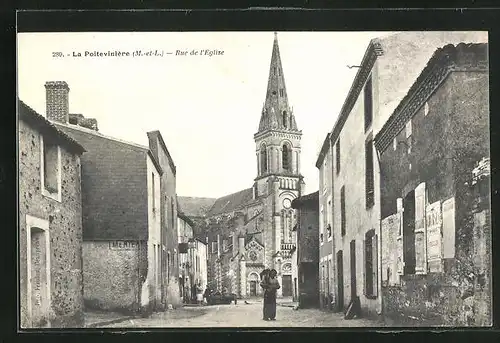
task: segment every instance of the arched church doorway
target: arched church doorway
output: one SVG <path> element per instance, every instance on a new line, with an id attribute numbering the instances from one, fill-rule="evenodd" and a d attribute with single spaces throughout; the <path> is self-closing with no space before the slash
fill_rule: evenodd
<path id="1" fill-rule="evenodd" d="M 251 273 L 250 273 L 248 278 L 249 282 L 249 295 L 252 296 L 257 296 L 258 292 L 259 275 L 254 272 L 253 272 Z"/>
<path id="2" fill-rule="evenodd" d="M 285 263 L 282 268 L 283 275 L 282 276 L 282 295 L 285 297 L 289 297 L 293 296 L 293 287 L 291 271 L 291 264 L 289 263 Z"/>

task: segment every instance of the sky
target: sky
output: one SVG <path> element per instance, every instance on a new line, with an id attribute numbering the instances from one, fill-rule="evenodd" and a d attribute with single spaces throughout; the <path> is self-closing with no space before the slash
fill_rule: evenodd
<path id="1" fill-rule="evenodd" d="M 123 32 L 115 33 L 18 33 L 18 97 L 39 113 L 45 115 L 45 81 L 66 81 L 70 87 L 69 100 L 70 113 L 80 113 L 89 118 L 96 118 L 102 134 L 145 145 L 149 143 L 146 133 L 153 130 L 160 131 L 177 168 L 177 195 L 182 196 L 205 197 L 219 197 L 251 187 L 257 174 L 257 165 L 253 135 L 257 132 L 263 103 L 265 99 L 274 34 L 270 32 Z M 358 68 L 349 69 L 347 65 L 359 65 L 371 38 L 386 36 L 389 32 L 277 32 L 289 103 L 293 108 L 298 127 L 303 133 L 301 144 L 301 171 L 306 183 L 305 193 L 311 193 L 318 189 L 318 171 L 314 165 L 326 134 L 332 130 Z M 94 52 L 122 51 L 131 53 L 137 50 L 163 52 L 164 56 L 107 57 L 85 56 L 85 51 Z M 192 50 L 215 50 L 220 53 L 210 56 L 205 54 L 191 55 Z M 187 55 L 176 55 L 177 50 L 187 51 Z"/>

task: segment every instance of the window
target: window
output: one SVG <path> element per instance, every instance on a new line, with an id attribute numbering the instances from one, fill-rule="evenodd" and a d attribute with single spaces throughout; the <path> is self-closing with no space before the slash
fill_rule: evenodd
<path id="1" fill-rule="evenodd" d="M 345 204 L 345 186 L 342 186 L 341 191 L 340 199 L 341 215 L 341 234 L 343 237 L 346 233 L 346 223 Z"/>
<path id="2" fill-rule="evenodd" d="M 332 216 L 333 218 L 332 211 L 332 199 L 331 195 L 328 199 L 327 212 L 327 216 L 326 220 L 327 224 L 327 235 L 328 241 L 331 241 L 332 239 Z"/>
<path id="3" fill-rule="evenodd" d="M 411 119 L 407 122 L 405 130 L 407 142 L 407 147 L 408 153 L 411 153 L 412 147 L 412 124 Z"/>
<path id="4" fill-rule="evenodd" d="M 324 162 L 322 171 L 323 187 L 323 193 L 326 193 L 327 187 L 327 165 L 326 156 Z"/>
<path id="5" fill-rule="evenodd" d="M 287 112 L 285 111 L 283 111 L 282 116 L 282 121 L 284 128 L 287 128 Z"/>
<path id="6" fill-rule="evenodd" d="M 172 231 L 175 227 L 175 216 L 176 218 L 175 214 L 174 207 L 174 201 L 172 197 L 171 199 L 171 225 Z"/>
<path id="7" fill-rule="evenodd" d="M 155 190 L 155 176 L 153 172 L 152 175 L 152 210 L 154 214 L 156 211 L 156 207 Z"/>
<path id="8" fill-rule="evenodd" d="M 277 68 L 275 67 L 273 67 L 273 74 L 276 75 L 277 73 Z"/>
<path id="9" fill-rule="evenodd" d="M 374 229 L 368 231 L 365 235 L 365 294 L 368 298 L 372 298 L 377 296 L 377 272 L 378 268 L 377 253 L 377 236 Z"/>
<path id="10" fill-rule="evenodd" d="M 212 242 L 212 247 L 211 252 L 212 254 L 216 254 L 217 252 L 217 242 L 215 241 Z"/>
<path id="11" fill-rule="evenodd" d="M 320 243 L 323 243 L 324 233 L 324 210 L 323 205 L 321 205 L 320 214 L 319 223 L 320 239 Z"/>
<path id="12" fill-rule="evenodd" d="M 289 147 L 285 144 L 284 143 L 282 150 L 282 165 L 284 170 L 286 171 L 290 170 L 290 151 Z"/>
<path id="13" fill-rule="evenodd" d="M 43 186 L 42 190 L 45 191 L 46 195 L 53 197 L 59 195 L 60 191 L 60 151 L 58 145 L 49 137 L 41 137 L 42 143 L 43 169 Z"/>
<path id="14" fill-rule="evenodd" d="M 284 95 L 284 91 L 282 88 L 280 89 L 279 90 L 280 97 L 283 97 Z"/>
<path id="15" fill-rule="evenodd" d="M 364 92 L 364 109 L 365 127 L 365 131 L 369 128 L 372 122 L 373 112 L 372 90 L 372 80 L 370 75 L 365 85 Z"/>
<path id="16" fill-rule="evenodd" d="M 267 153 L 265 145 L 264 144 L 261 148 L 260 154 L 261 156 L 261 172 L 262 174 L 267 172 Z"/>
<path id="17" fill-rule="evenodd" d="M 339 138 L 336 144 L 336 172 L 339 173 L 340 171 L 340 138 Z"/>
<path id="18" fill-rule="evenodd" d="M 374 204 L 374 179 L 373 156 L 373 142 L 371 136 L 365 144 L 365 191 L 366 209 L 371 208 Z"/>

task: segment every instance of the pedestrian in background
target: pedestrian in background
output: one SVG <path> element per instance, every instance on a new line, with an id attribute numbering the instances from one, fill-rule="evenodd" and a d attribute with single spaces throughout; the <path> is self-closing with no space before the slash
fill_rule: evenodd
<path id="1" fill-rule="evenodd" d="M 271 270 L 266 268 L 260 273 L 261 281 L 260 285 L 263 289 L 264 293 L 263 310 L 263 320 L 267 320 L 266 321 L 270 319 L 269 307 L 268 298 L 269 293 L 268 293 L 270 282 L 270 274 Z"/>
<path id="2" fill-rule="evenodd" d="M 203 289 L 201 285 L 201 283 L 200 281 L 196 287 L 196 299 L 198 303 L 199 306 L 201 306 L 203 301 Z"/>

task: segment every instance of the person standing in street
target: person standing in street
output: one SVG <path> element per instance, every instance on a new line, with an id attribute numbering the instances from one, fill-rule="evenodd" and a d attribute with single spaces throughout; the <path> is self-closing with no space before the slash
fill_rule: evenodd
<path id="1" fill-rule="evenodd" d="M 201 285 L 201 283 L 200 281 L 196 287 L 196 299 L 198 303 L 199 306 L 201 306 L 203 302 L 203 289 Z"/>
<path id="2" fill-rule="evenodd" d="M 269 275 L 270 269 L 265 268 L 260 274 L 261 281 L 260 285 L 263 289 L 264 293 L 263 310 L 263 320 L 268 320 L 269 316 L 268 315 L 268 307 L 266 301 L 266 292 L 268 287 L 269 279 Z"/>
<path id="3" fill-rule="evenodd" d="M 277 290 L 281 287 L 277 279 L 277 272 L 274 268 L 269 272 L 268 285 L 265 295 L 265 299 L 264 301 L 266 304 L 266 297 L 267 299 L 267 303 L 268 311 L 267 309 L 268 320 L 276 320 L 276 296 Z"/>

